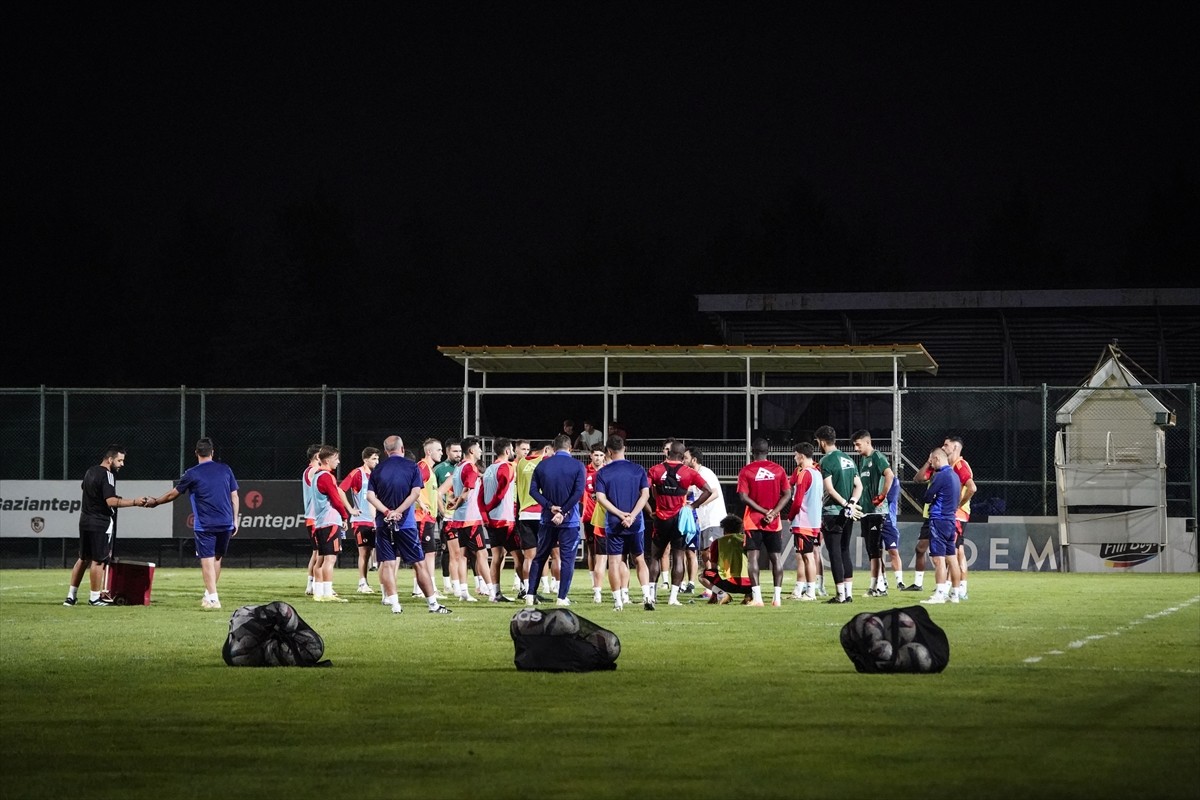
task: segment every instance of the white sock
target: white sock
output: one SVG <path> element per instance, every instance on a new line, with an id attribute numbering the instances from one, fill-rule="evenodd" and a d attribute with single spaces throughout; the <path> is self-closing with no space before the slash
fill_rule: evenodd
<path id="1" fill-rule="evenodd" d="M 897 570 L 899 571 L 894 571 L 894 575 L 897 585 L 903 583 L 903 570 Z"/>
<path id="2" fill-rule="evenodd" d="M 70 586 L 68 590 L 67 597 L 70 599 L 76 599 L 77 597 L 78 587 Z"/>
<path id="3" fill-rule="evenodd" d="M 935 584 L 936 590 L 939 593 L 946 596 L 949 596 L 950 585 L 947 581 L 946 583 L 941 583 Z"/>
<path id="4" fill-rule="evenodd" d="M 361 587 L 365 587 L 369 586 L 368 582 L 367 582 L 366 578 L 363 578 L 361 576 L 357 584 Z"/>
<path id="5" fill-rule="evenodd" d="M 431 597 L 427 599 L 427 604 L 430 609 L 436 609 L 438 606 L 438 602 L 436 598 Z"/>
<path id="6" fill-rule="evenodd" d="M 102 592 L 96 591 L 89 591 L 89 600 L 94 601 L 99 600 Z"/>
<path id="7" fill-rule="evenodd" d="M 919 588 L 923 588 L 923 583 L 924 571 L 915 571 L 914 574 L 914 585 Z"/>
<path id="8" fill-rule="evenodd" d="M 963 580 L 958 584 L 959 591 L 959 595 L 963 596 L 967 594 L 967 581 Z"/>
<path id="9" fill-rule="evenodd" d="M 752 587 L 752 597 L 754 601 L 761 602 L 761 586 L 756 585 Z"/>
<path id="10" fill-rule="evenodd" d="M 622 599 L 623 597 L 623 603 L 631 603 L 628 586 L 621 588 Z"/>
<path id="11" fill-rule="evenodd" d="M 676 585 L 671 585 L 670 589 L 669 600 L 674 602 L 678 602 L 678 595 L 680 590 L 680 586 Z"/>
<path id="12" fill-rule="evenodd" d="M 773 589 L 773 598 L 774 602 L 778 602 L 781 600 L 782 586 L 775 586 Z"/>
<path id="13" fill-rule="evenodd" d="M 323 594 L 326 596 L 333 596 L 334 592 L 333 587 L 333 581 L 324 581 L 323 584 Z"/>
<path id="14" fill-rule="evenodd" d="M 314 589 L 314 577 L 310 574 L 307 579 L 306 591 Z"/>
<path id="15" fill-rule="evenodd" d="M 655 592 L 656 584 L 651 583 L 641 585 L 641 590 L 645 601 L 655 602 Z"/>
<path id="16" fill-rule="evenodd" d="M 846 580 L 843 584 L 845 588 L 844 593 L 844 597 L 849 598 L 853 596 L 852 584 L 852 580 Z"/>

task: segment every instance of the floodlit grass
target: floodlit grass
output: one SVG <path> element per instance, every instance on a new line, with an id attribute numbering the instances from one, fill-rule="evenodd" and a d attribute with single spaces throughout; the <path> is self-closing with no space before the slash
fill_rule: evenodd
<path id="1" fill-rule="evenodd" d="M 0 570 L 0 730 L 4 743 L 0 795 L 5 798 L 443 798 L 908 798 L 1195 798 L 1200 782 L 1200 576 L 973 573 L 969 603 L 929 608 L 950 637 L 951 664 L 937 676 L 858 675 L 838 645 L 839 629 L 855 612 L 914 603 L 925 594 L 901 593 L 844 607 L 786 601 L 782 609 L 698 604 L 649 612 L 591 604 L 587 574 L 576 574 L 575 611 L 617 632 L 624 648 L 616 671 L 587 674 L 517 673 L 507 624 L 516 606 L 455 602 L 452 616 L 431 615 L 407 597 L 411 573 L 400 573 L 406 612 L 394 617 L 372 597 L 353 595 L 353 572 L 340 571 L 337 584 L 351 604 L 314 604 L 302 596 L 303 571 L 230 569 L 222 576 L 221 612 L 201 612 L 198 569 L 168 569 L 157 572 L 151 607 L 62 607 L 67 573 L 53 570 Z M 235 607 L 278 599 L 291 602 L 323 637 L 333 669 L 233 669 L 219 655 Z"/>

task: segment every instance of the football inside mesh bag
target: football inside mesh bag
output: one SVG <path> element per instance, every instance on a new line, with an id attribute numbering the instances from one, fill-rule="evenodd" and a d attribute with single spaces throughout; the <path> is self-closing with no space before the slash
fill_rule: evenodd
<path id="1" fill-rule="evenodd" d="M 913 606 L 858 614 L 843 626 L 840 633 L 840 640 L 844 650 L 859 672 L 870 673 L 939 673 L 948 666 L 950 655 L 949 642 L 944 630 L 933 622 L 924 606 Z"/>
<path id="2" fill-rule="evenodd" d="M 227 638 L 222 650 L 224 661 L 231 666 L 331 666 L 331 660 L 322 660 L 324 644 L 320 635 L 303 620 L 292 606 L 281 600 L 262 605 L 243 606 L 233 613 Z"/>
<path id="3" fill-rule="evenodd" d="M 514 665 L 521 671 L 580 672 L 615 669 L 620 650 L 620 642 L 616 634 L 564 608 L 543 609 L 525 608 L 515 614 L 510 623 L 510 631 L 515 647 Z"/>

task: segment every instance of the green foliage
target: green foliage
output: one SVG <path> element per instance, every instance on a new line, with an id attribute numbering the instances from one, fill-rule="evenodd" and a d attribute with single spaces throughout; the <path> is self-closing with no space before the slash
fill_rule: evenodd
<path id="1" fill-rule="evenodd" d="M 63 606 L 65 571 L 0 571 L 0 724 L 6 751 L 0 786 L 4 798 L 386 798 L 704 798 L 915 797 L 1192 798 L 1200 781 L 1195 757 L 1200 731 L 1200 575 L 1072 575 L 975 572 L 968 603 L 929 608 L 951 640 L 951 666 L 936 676 L 858 675 L 840 648 L 838 630 L 857 611 L 916 603 L 925 594 L 895 592 L 879 601 L 858 597 L 851 607 L 785 601 L 784 608 L 694 605 L 614 612 L 609 604 L 591 605 L 588 575 L 576 573 L 575 611 L 617 632 L 624 647 L 615 672 L 583 674 L 518 673 L 507 626 L 515 605 L 453 602 L 453 616 L 432 615 L 408 596 L 412 573 L 400 572 L 404 614 L 392 615 L 372 596 L 353 595 L 353 572 L 341 571 L 337 583 L 350 604 L 316 604 L 303 597 L 303 571 L 227 569 L 221 579 L 222 612 L 201 612 L 198 569 L 159 570 L 151 607 L 113 607 Z M 219 656 L 234 608 L 278 599 L 289 601 L 324 638 L 333 669 L 232 669 Z"/>

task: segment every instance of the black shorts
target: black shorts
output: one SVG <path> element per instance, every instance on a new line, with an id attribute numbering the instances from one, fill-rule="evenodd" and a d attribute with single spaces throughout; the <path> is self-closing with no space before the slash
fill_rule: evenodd
<path id="1" fill-rule="evenodd" d="M 510 552 L 515 549 L 520 549 L 520 540 L 514 524 L 514 528 L 509 528 L 501 526 L 486 526 L 486 533 L 489 544 L 492 549 L 501 548 Z"/>
<path id="2" fill-rule="evenodd" d="M 931 536 L 929 519 L 925 518 L 922 523 L 919 534 L 918 540 L 930 540 Z"/>
<path id="3" fill-rule="evenodd" d="M 520 549 L 525 550 L 536 550 L 538 541 L 538 534 L 540 526 L 540 520 L 532 519 L 521 519 L 517 521 L 517 532 L 520 544 Z"/>
<path id="4" fill-rule="evenodd" d="M 459 545 L 472 555 L 487 549 L 488 545 L 486 530 L 482 524 L 457 529 L 456 534 L 458 538 Z"/>
<path id="5" fill-rule="evenodd" d="M 743 550 L 747 552 L 763 550 L 771 554 L 779 554 L 783 552 L 784 537 L 782 531 L 766 531 L 755 529 L 745 531 L 743 539 Z"/>
<path id="6" fill-rule="evenodd" d="M 316 542 L 318 555 L 325 556 L 336 555 L 341 552 L 341 530 L 340 526 L 334 525 L 323 528 L 317 528 L 313 531 Z"/>
<path id="7" fill-rule="evenodd" d="M 956 520 L 957 529 L 956 538 L 956 547 L 960 548 L 964 547 L 964 539 L 967 522 L 960 520 Z"/>
<path id="8" fill-rule="evenodd" d="M 811 536 L 795 532 L 793 532 L 793 536 L 795 544 L 795 551 L 800 554 L 804 555 L 814 553 L 815 549 L 819 542 L 819 536 Z"/>
<path id="9" fill-rule="evenodd" d="M 375 530 L 374 526 L 354 525 L 354 531 L 356 544 L 360 548 L 366 548 L 370 549 L 374 547 Z"/>
<path id="10" fill-rule="evenodd" d="M 681 551 L 686 547 L 685 537 L 679 531 L 677 514 L 665 519 L 655 517 L 652 541 L 657 553 L 662 553 L 666 548 L 668 544 Z"/>
<path id="11" fill-rule="evenodd" d="M 81 524 L 79 535 L 79 558 L 84 561 L 88 561 L 102 564 L 108 562 L 112 554 L 112 540 L 108 524 Z"/>
<path id="12" fill-rule="evenodd" d="M 860 521 L 860 527 L 868 557 L 872 559 L 882 558 L 882 536 L 883 514 L 865 514 Z"/>
<path id="13" fill-rule="evenodd" d="M 422 548 L 422 552 L 426 554 L 435 553 L 439 551 L 440 543 L 440 539 L 437 533 L 437 524 L 432 520 L 428 520 L 418 523 L 417 529 Z"/>

